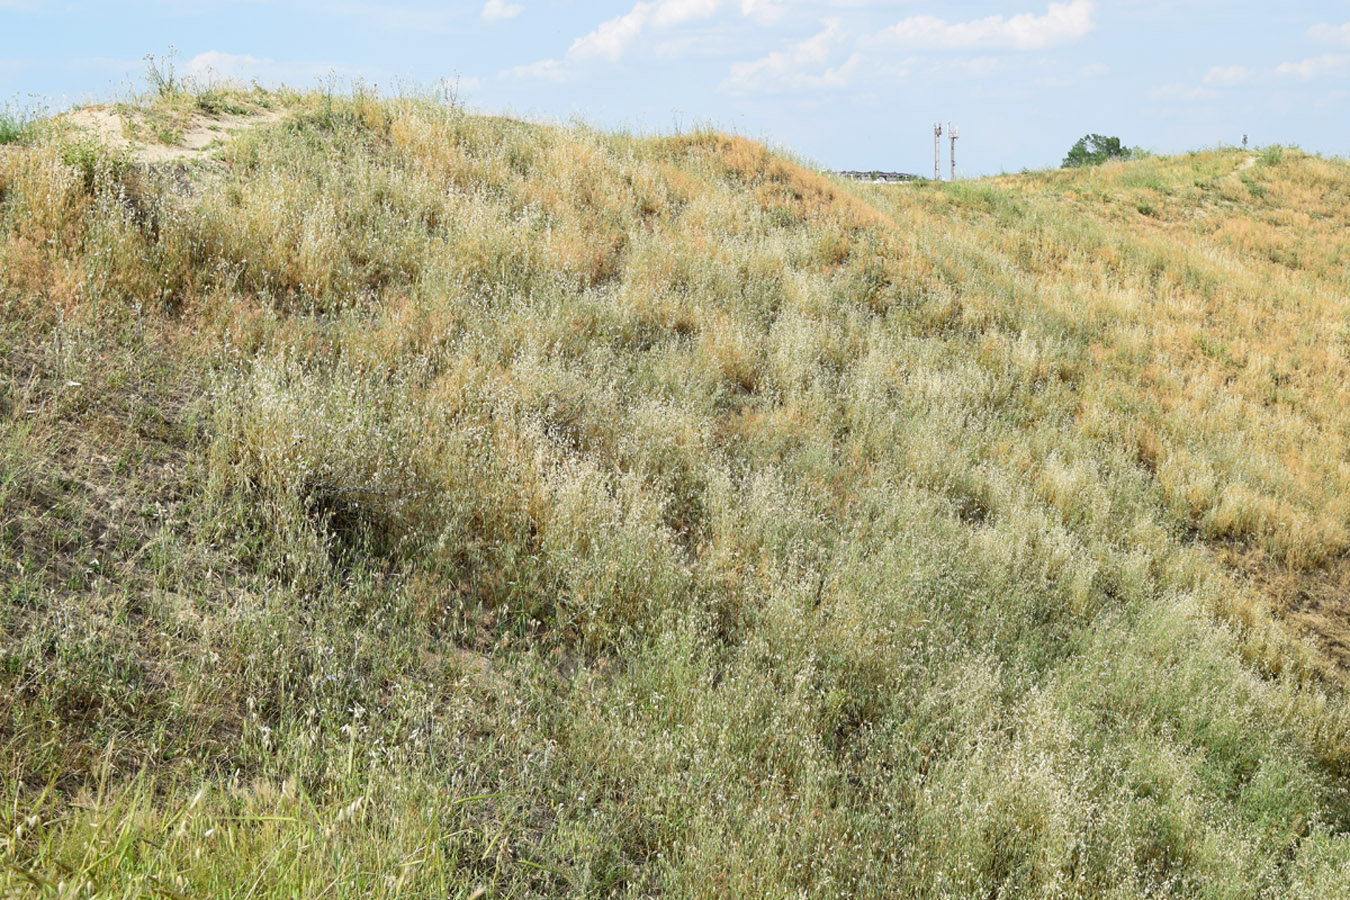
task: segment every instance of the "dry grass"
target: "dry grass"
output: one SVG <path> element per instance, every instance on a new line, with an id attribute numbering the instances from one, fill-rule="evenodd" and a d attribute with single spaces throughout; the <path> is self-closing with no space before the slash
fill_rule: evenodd
<path id="1" fill-rule="evenodd" d="M 915 226 L 937 232 L 959 220 L 961 240 L 979 241 L 979 266 L 996 273 L 999 291 L 967 291 L 968 309 L 1004 309 L 1009 295 L 1020 299 L 1022 319 L 1052 319 L 1082 334 L 1091 364 L 1083 368 L 1077 420 L 1085 434 L 1132 452 L 1161 489 L 1169 508 L 1197 537 L 1222 549 L 1234 545 L 1260 552 L 1227 556 L 1230 561 L 1260 558 L 1316 584 L 1350 551 L 1350 394 L 1350 353 L 1341 261 L 1350 250 L 1345 231 L 1345 164 L 1273 148 L 1250 166 L 1239 152 L 1217 151 L 1101 167 L 1088 173 L 1013 176 L 942 192 L 910 192 L 904 205 Z M 1347 615 L 1320 618 L 1314 632 L 1337 644 L 1345 642 Z"/>
<path id="2" fill-rule="evenodd" d="M 949 185 L 872 188 L 838 184 L 742 139 L 703 132 L 656 140 L 473 116 L 445 101 L 354 95 L 213 95 L 208 103 L 265 103 L 280 115 L 185 167 L 146 167 L 49 126 L 0 158 L 0 883 L 11 892 L 61 896 L 388 896 L 1327 897 L 1346 893 L 1350 716 L 1332 663 L 1286 623 L 1331 621 L 1345 552 L 1342 298 L 1345 165 L 1281 150 L 1246 170 L 1233 152 Z M 202 105 L 181 89 L 151 101 L 142 119 Z"/>

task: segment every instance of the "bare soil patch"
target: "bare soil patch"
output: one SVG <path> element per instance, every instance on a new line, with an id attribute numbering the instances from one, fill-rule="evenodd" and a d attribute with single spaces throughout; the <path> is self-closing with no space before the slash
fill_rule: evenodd
<path id="1" fill-rule="evenodd" d="M 1236 571 L 1244 574 L 1257 589 L 1269 599 L 1273 610 L 1298 631 L 1310 638 L 1341 675 L 1350 677 L 1350 557 L 1334 558 L 1319 566 L 1303 567 L 1281 562 L 1268 553 L 1248 548 L 1242 551 L 1234 550 L 1221 554 Z"/>
<path id="2" fill-rule="evenodd" d="M 111 147 L 128 151 L 136 162 L 152 164 L 205 158 L 230 135 L 281 119 L 281 111 L 260 108 L 245 114 L 208 115 L 199 111 L 164 123 L 153 123 L 144 111 L 124 112 L 113 106 L 98 105 L 81 108 L 64 116 L 64 121 L 78 130 L 85 132 Z M 167 134 L 172 140 L 162 140 L 160 134 Z"/>

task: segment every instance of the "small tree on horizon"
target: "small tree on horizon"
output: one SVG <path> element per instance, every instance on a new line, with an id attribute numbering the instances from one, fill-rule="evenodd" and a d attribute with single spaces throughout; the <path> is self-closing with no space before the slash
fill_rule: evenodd
<path id="1" fill-rule="evenodd" d="M 1119 138 L 1114 136 L 1109 137 L 1098 134 L 1087 134 L 1073 145 L 1063 161 L 1062 167 L 1080 167 L 1100 164 L 1112 159 L 1130 159 L 1134 153 L 1130 148 L 1123 146 Z"/>

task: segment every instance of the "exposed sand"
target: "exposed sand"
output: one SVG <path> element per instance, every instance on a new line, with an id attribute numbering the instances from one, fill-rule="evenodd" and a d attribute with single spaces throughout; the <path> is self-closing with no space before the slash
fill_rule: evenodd
<path id="1" fill-rule="evenodd" d="M 128 135 L 145 133 L 148 129 L 143 127 L 143 117 L 134 112 L 130 122 L 114 108 L 106 105 L 83 107 L 65 115 L 63 120 L 77 129 L 88 132 L 111 147 L 129 150 L 131 157 L 137 161 L 150 164 L 206 158 L 215 147 L 229 135 L 280 119 L 284 113 L 274 110 L 260 110 L 255 114 L 210 116 L 200 113 L 193 113 L 180 129 L 182 137 L 178 145 L 170 145 L 155 141 L 134 140 Z"/>

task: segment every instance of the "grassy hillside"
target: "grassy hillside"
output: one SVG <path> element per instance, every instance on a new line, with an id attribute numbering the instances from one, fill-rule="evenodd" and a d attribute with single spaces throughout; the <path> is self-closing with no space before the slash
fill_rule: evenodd
<path id="1" fill-rule="evenodd" d="M 1329 897 L 1350 894 L 1350 721 L 1342 674 L 1350 543 L 1348 165 L 1287 150 L 1227 151 L 945 185 L 863 186 L 835 182 L 743 139 L 705 132 L 654 139 L 480 117 L 428 99 L 170 92 L 125 119 L 130 139 L 174 143 L 191 117 L 257 118 L 202 158 L 147 165 L 58 121 L 25 125 L 0 160 L 0 885 L 36 896 L 303 897 Z"/>

